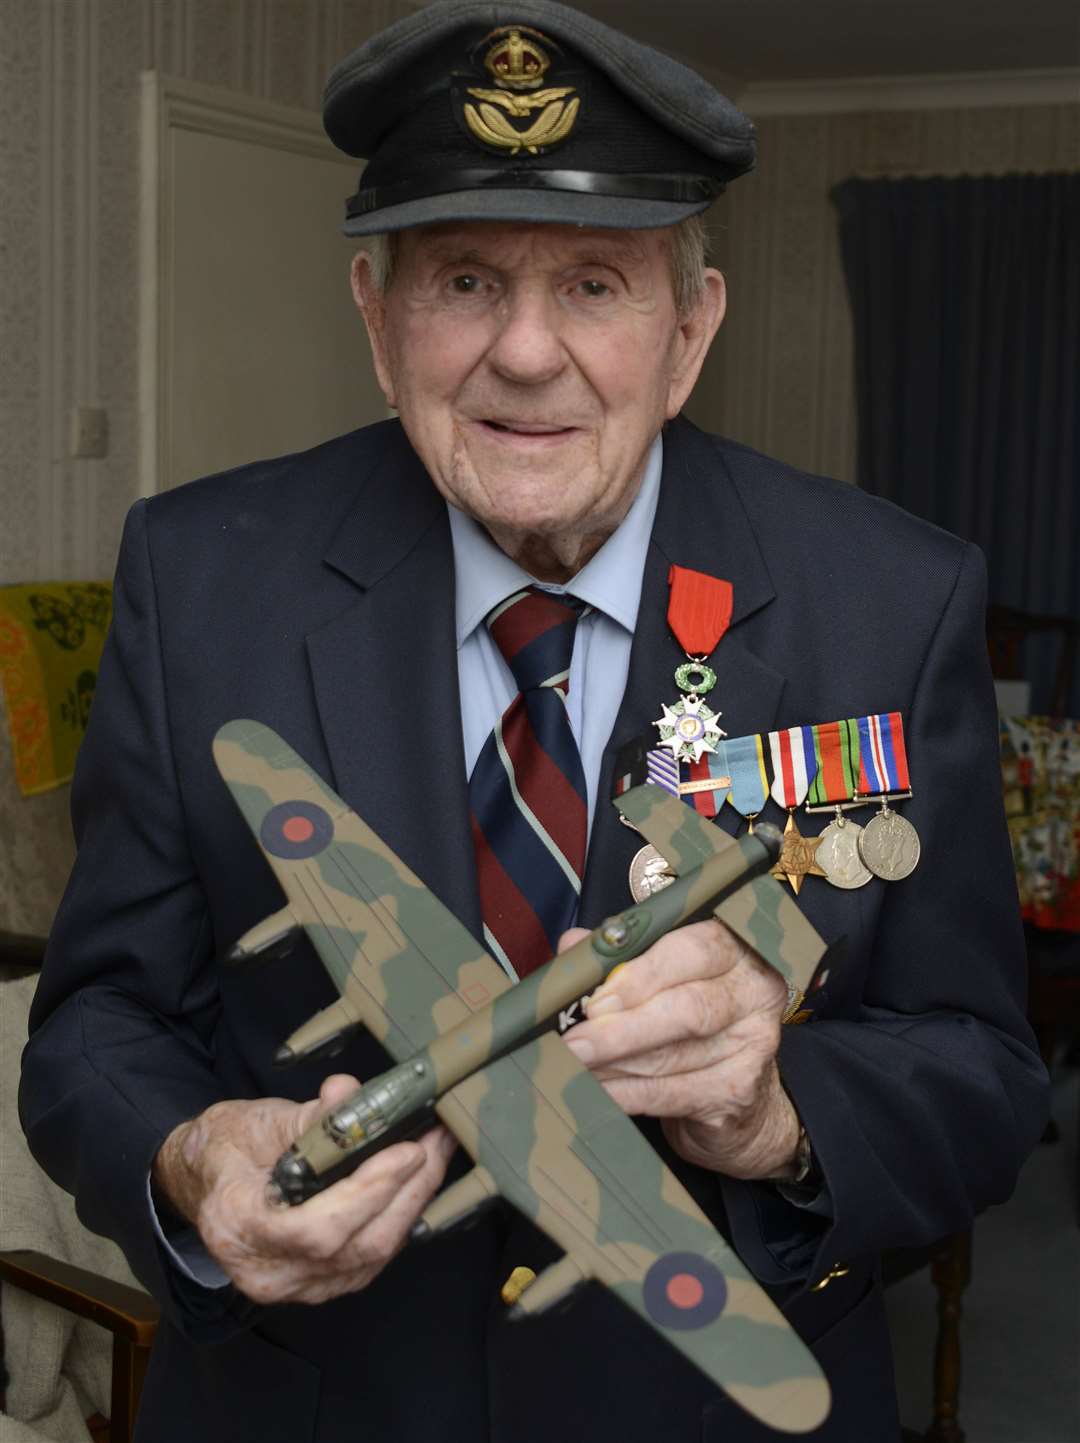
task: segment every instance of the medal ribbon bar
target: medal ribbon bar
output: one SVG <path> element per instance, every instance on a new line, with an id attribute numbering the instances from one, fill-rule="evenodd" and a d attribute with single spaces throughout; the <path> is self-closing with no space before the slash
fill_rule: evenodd
<path id="1" fill-rule="evenodd" d="M 690 658 L 705 658 L 715 650 L 730 624 L 733 605 L 733 587 L 729 581 L 672 564 L 668 576 L 670 591 L 668 613 L 668 623 L 678 643 Z"/>

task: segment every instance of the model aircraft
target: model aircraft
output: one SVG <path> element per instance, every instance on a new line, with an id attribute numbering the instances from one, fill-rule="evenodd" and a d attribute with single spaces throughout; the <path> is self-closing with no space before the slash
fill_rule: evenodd
<path id="1" fill-rule="evenodd" d="M 443 1233 L 501 1194 L 555 1240 L 566 1253 L 527 1288 L 511 1311 L 516 1317 L 539 1314 L 591 1279 L 605 1285 L 746 1410 L 771 1428 L 799 1434 L 816 1428 L 829 1413 L 829 1388 L 816 1361 L 734 1252 L 632 1123 L 551 1027 L 558 1013 L 678 924 L 714 913 L 779 971 L 791 988 L 806 994 L 825 979 L 826 946 L 791 898 L 767 872 L 780 848 L 779 832 L 765 827 L 736 841 L 655 785 L 636 786 L 615 801 L 621 812 L 666 858 L 677 881 L 614 917 L 516 985 L 424 884 L 276 733 L 256 721 L 225 724 L 214 739 L 214 759 L 288 899 L 285 907 L 243 935 L 227 955 L 234 963 L 276 952 L 299 927 L 306 931 L 341 996 L 291 1035 L 277 1054 L 278 1062 L 324 1054 L 363 1024 L 389 1052 L 396 1066 L 365 1085 L 300 1138 L 279 1160 L 272 1177 L 283 1199 L 296 1205 L 408 1126 L 442 1120 L 472 1157 L 475 1168 L 432 1200 L 414 1231 L 417 1237 Z"/>

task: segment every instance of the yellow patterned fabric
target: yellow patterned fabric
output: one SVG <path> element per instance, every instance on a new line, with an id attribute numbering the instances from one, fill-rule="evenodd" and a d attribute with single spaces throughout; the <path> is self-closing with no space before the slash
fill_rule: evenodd
<path id="1" fill-rule="evenodd" d="M 21 794 L 29 796 L 58 787 L 71 779 L 76 755 L 86 728 L 104 642 L 112 612 L 112 590 L 108 583 L 44 583 L 0 587 L 0 679 L 8 716 L 16 778 Z"/>
<path id="2" fill-rule="evenodd" d="M 1080 932 L 1080 720 L 1025 716 L 1003 718 L 1001 735 L 1005 804 L 1023 916 L 1038 927 Z"/>

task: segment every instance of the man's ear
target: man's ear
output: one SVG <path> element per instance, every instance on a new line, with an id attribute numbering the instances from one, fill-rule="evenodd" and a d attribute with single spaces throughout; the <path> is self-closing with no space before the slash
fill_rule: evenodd
<path id="1" fill-rule="evenodd" d="M 375 283 L 372 271 L 370 254 L 361 248 L 353 258 L 350 273 L 352 295 L 367 330 L 376 377 L 389 407 L 397 406 L 385 337 L 385 296 Z"/>
<path id="2" fill-rule="evenodd" d="M 673 344 L 675 357 L 669 384 L 667 419 L 672 419 L 679 413 L 695 385 L 710 345 L 723 320 L 726 308 L 726 284 L 723 276 L 718 270 L 707 268 L 703 293 L 696 306 L 679 320 L 677 334 Z"/>

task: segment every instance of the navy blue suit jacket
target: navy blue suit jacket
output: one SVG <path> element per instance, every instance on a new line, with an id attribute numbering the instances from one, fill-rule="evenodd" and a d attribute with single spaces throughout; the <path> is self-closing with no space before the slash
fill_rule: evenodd
<path id="1" fill-rule="evenodd" d="M 147 1212 L 146 1179 L 158 1145 L 175 1125 L 222 1097 L 313 1096 L 326 1064 L 276 1073 L 269 1062 L 283 1037 L 334 994 L 308 946 L 258 972 L 225 972 L 214 958 L 281 901 L 275 884 L 211 762 L 211 737 L 226 719 L 250 715 L 276 728 L 478 934 L 480 928 L 459 720 L 451 546 L 445 508 L 395 421 L 294 456 L 243 468 L 136 504 L 127 523 L 117 577 L 114 620 L 72 797 L 80 855 L 54 930 L 33 1016 L 20 1102 L 32 1148 L 93 1229 L 113 1236 L 166 1311 L 145 1394 L 139 1437 L 149 1443 L 220 1439 L 266 1443 L 559 1443 L 569 1438 L 606 1443 L 760 1443 L 775 1436 L 747 1418 L 601 1289 L 587 1289 L 565 1314 L 510 1328 L 495 1295 L 512 1265 L 547 1261 L 547 1241 L 505 1211 L 423 1249 L 407 1249 L 366 1292 L 321 1306 L 256 1309 L 231 1289 L 209 1293 L 186 1282 L 161 1253 Z M 1044 1119 L 1045 1079 L 1023 1017 L 1023 953 L 1001 804 L 994 708 L 983 637 L 984 567 L 976 549 L 844 484 L 804 475 L 677 421 L 665 433 L 664 472 L 627 687 L 599 785 L 606 797 L 616 748 L 650 726 L 682 657 L 665 623 L 671 561 L 733 581 L 734 620 L 715 657 L 724 726 L 731 736 L 891 709 L 904 713 L 915 796 L 903 809 L 922 834 L 923 862 L 908 880 L 847 892 L 810 879 L 799 901 L 826 938 L 847 934 L 848 954 L 811 1024 L 785 1029 L 779 1063 L 828 1181 L 832 1217 L 798 1211 L 767 1184 L 737 1183 L 678 1164 L 681 1174 L 813 1345 L 834 1383 L 834 1412 L 813 1439 L 879 1443 L 897 1436 L 889 1356 L 875 1262 L 882 1247 L 925 1243 L 968 1224 L 976 1210 L 1006 1197 Z M 588 926 L 627 904 L 627 863 L 639 842 L 601 803 L 592 836 L 580 916 Z M 368 1077 L 385 1065 L 376 1044 L 361 1036 L 336 1065 Z M 851 1270 L 819 1293 L 808 1290 L 838 1262 Z"/>

